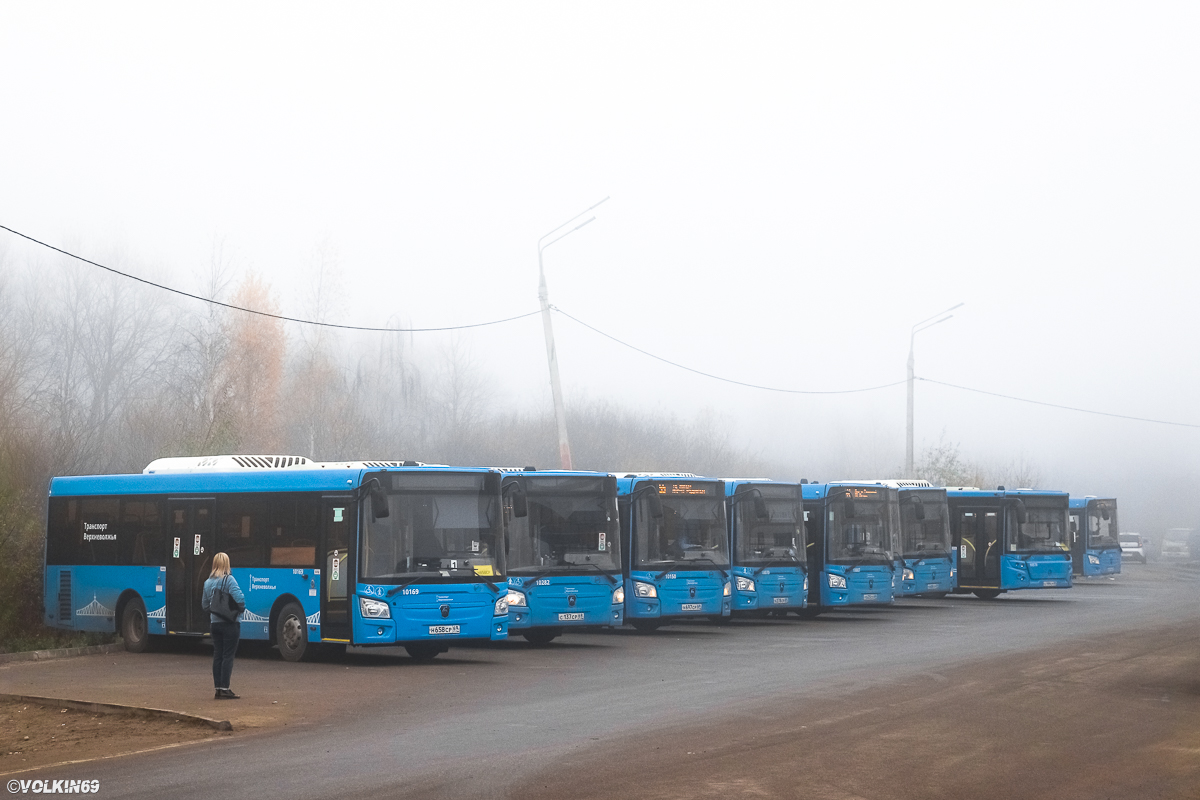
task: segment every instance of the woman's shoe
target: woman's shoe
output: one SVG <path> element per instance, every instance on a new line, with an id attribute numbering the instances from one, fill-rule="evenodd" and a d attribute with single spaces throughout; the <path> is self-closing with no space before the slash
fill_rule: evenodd
<path id="1" fill-rule="evenodd" d="M 220 699 L 240 699 L 240 696 L 229 689 L 222 689 L 217 691 Z"/>

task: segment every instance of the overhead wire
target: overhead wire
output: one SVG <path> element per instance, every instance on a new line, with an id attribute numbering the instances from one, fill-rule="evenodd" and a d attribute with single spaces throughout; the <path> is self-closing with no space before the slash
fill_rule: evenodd
<path id="1" fill-rule="evenodd" d="M 328 328 L 374 332 L 405 333 L 451 331 L 491 326 L 525 318 L 541 313 L 537 310 L 526 313 L 501 319 L 484 322 L 450 326 L 419 328 L 402 328 L 363 326 L 339 324 L 286 316 L 224 302 L 185 291 L 118 270 L 47 243 L 21 232 L 0 224 L 0 229 L 69 257 L 109 272 L 167 292 L 228 309 L 283 321 Z"/>

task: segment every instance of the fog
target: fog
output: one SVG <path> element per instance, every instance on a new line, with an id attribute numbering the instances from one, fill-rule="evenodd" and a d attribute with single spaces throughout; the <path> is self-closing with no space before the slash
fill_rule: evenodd
<path id="1" fill-rule="evenodd" d="M 506 318 L 537 310 L 537 238 L 604 197 L 593 222 L 544 251 L 551 303 L 588 324 L 664 359 L 736 381 L 803 391 L 851 390 L 904 380 L 911 325 L 961 301 L 952 319 L 915 337 L 917 376 L 1047 403 L 1199 426 L 1200 362 L 1196 358 L 1200 194 L 1200 9 L 1193 4 L 786 4 L 408 5 L 404 6 L 220 5 L 194 11 L 145 3 L 98 7 L 8 3 L 1 32 L 0 223 L 97 261 L 207 296 L 214 262 L 238 279 L 255 272 L 269 284 L 280 313 L 357 326 L 446 327 Z M 555 315 L 557 346 L 568 408 L 606 403 L 638 413 L 707 421 L 779 478 L 883 477 L 904 465 L 905 386 L 855 394 L 798 395 L 732 386 L 660 363 Z M 1124 529 L 1200 528 L 1200 430 L 1048 408 L 922 382 L 916 385 L 916 451 L 947 444 L 992 475 L 1034 475 L 1041 487 L 1120 497 Z M 447 333 L 338 335 L 342 352 L 376 352 L 392 336 L 433 365 L 458 352 L 499 410 L 548 414 L 550 397 L 540 319 L 536 318 Z M 0 230 L 3 270 L 37 278 L 50 296 L 62 288 L 62 259 Z M 289 323 L 290 342 L 314 334 Z"/>

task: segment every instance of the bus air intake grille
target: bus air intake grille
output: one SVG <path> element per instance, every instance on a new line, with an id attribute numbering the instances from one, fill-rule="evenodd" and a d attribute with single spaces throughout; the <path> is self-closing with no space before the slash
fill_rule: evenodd
<path id="1" fill-rule="evenodd" d="M 58 619 L 61 624 L 70 624 L 72 621 L 72 610 L 73 606 L 72 601 L 71 570 L 60 570 L 59 575 L 58 608 Z"/>
<path id="2" fill-rule="evenodd" d="M 363 465 L 369 468 L 377 468 L 400 467 L 404 466 L 404 462 L 400 461 L 363 461 Z"/>
<path id="3" fill-rule="evenodd" d="M 234 463 L 243 468 L 276 469 L 285 468 L 309 463 L 308 458 L 293 456 L 233 456 Z"/>

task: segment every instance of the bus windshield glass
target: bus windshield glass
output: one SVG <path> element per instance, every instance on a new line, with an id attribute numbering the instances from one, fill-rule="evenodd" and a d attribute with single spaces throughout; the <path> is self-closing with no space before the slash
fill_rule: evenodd
<path id="1" fill-rule="evenodd" d="M 1088 546 L 1097 549 L 1115 549 L 1119 547 L 1118 536 L 1117 510 L 1114 502 L 1106 501 L 1098 501 L 1088 503 L 1086 519 L 1088 527 Z"/>
<path id="2" fill-rule="evenodd" d="M 892 561 L 892 511 L 887 501 L 887 491 L 882 488 L 856 488 L 846 489 L 834 488 L 830 493 L 832 497 L 827 506 L 827 560 L 832 563 L 853 564 L 886 564 Z"/>
<path id="3" fill-rule="evenodd" d="M 729 565 L 725 508 L 722 485 L 718 483 L 657 483 L 658 498 L 662 516 L 655 516 L 649 498 L 643 496 L 640 500 L 634 539 L 637 566 L 650 569 L 727 569 Z"/>
<path id="4" fill-rule="evenodd" d="M 787 498 L 768 497 L 763 497 L 761 505 L 750 498 L 741 499 L 737 505 L 737 564 L 744 566 L 761 567 L 771 565 L 801 565 L 805 564 L 806 552 L 800 502 L 794 496 Z M 758 516 L 765 510 L 766 517 Z"/>
<path id="5" fill-rule="evenodd" d="M 1026 522 L 1020 524 L 1017 520 L 1017 514 L 1011 510 L 1005 515 L 1008 532 L 1008 552 L 1053 552 L 1070 549 L 1067 543 L 1067 509 L 1065 505 L 1052 505 L 1034 498 L 1022 498 L 1026 509 Z"/>
<path id="6" fill-rule="evenodd" d="M 426 576 L 463 580 L 502 576 L 504 571 L 498 494 L 484 489 L 489 483 L 485 474 L 442 472 L 436 473 L 405 472 L 375 474 L 386 493 L 389 516 L 375 519 L 369 498 L 361 503 L 363 522 L 361 580 L 365 582 L 403 582 Z"/>
<path id="7" fill-rule="evenodd" d="M 607 572 L 620 571 L 619 534 L 615 482 L 605 477 L 561 477 L 529 478 L 523 481 L 527 498 L 528 516 L 509 519 L 509 548 L 507 563 L 510 574 L 594 571 L 596 566 Z"/>
<path id="8" fill-rule="evenodd" d="M 930 558 L 949 557 L 951 553 L 951 536 L 947 504 L 942 494 L 935 492 L 918 494 L 910 491 L 900 493 L 901 497 L 908 502 L 901 502 L 901 523 L 903 535 L 903 553 L 906 558 Z M 909 499 L 909 495 L 920 496 L 923 502 L 917 503 Z"/>

